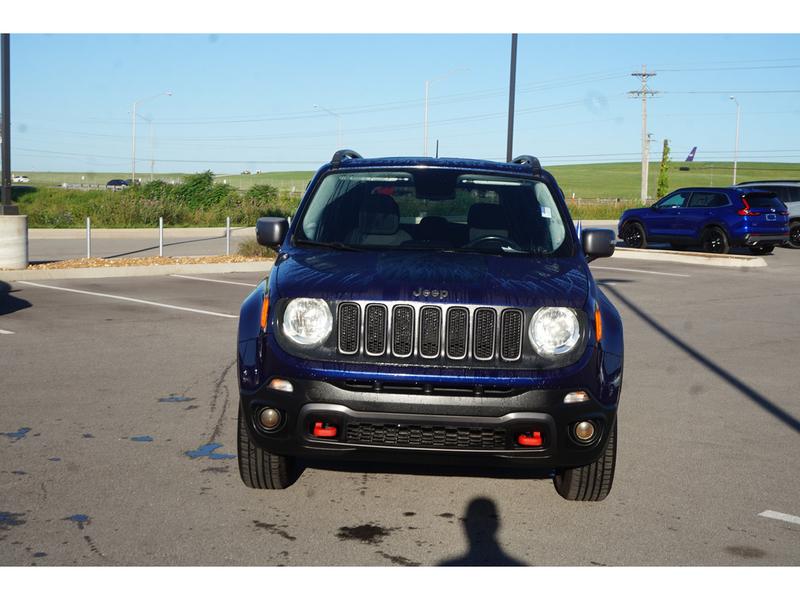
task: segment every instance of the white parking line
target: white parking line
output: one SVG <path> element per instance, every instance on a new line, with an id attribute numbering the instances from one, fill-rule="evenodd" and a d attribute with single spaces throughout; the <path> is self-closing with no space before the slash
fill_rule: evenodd
<path id="1" fill-rule="evenodd" d="M 0 334 L 14 334 L 14 332 L 12 331 L 0 329 Z"/>
<path id="2" fill-rule="evenodd" d="M 691 275 L 684 274 L 680 274 L 636 269 L 614 267 L 592 266 L 591 269 L 597 269 L 612 270 L 630 272 L 649 274 L 668 276 L 677 277 L 682 277 L 687 278 Z"/>
<path id="3" fill-rule="evenodd" d="M 149 305 L 154 306 L 195 313 L 234 319 L 238 318 L 238 315 L 234 315 L 174 305 L 167 304 L 146 300 L 122 296 L 61 287 L 32 282 L 20 281 L 19 283 L 44 288 L 107 298 Z"/>
<path id="4" fill-rule="evenodd" d="M 779 520 L 795 524 L 800 525 L 800 517 L 793 515 L 778 512 L 770 510 L 766 510 L 758 514 L 758 516 Z"/>
<path id="5" fill-rule="evenodd" d="M 220 283 L 227 284 L 236 285 L 254 288 L 258 286 L 255 284 L 251 284 L 240 282 L 229 281 L 191 276 L 176 274 L 172 274 L 169 276 L 179 278 L 202 281 Z"/>

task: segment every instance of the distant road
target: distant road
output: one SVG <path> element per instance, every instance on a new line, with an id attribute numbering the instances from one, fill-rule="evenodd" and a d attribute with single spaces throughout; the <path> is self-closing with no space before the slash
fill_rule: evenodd
<path id="1" fill-rule="evenodd" d="M 153 256 L 159 256 L 159 240 L 158 229 L 121 229 L 117 230 L 99 229 L 92 232 L 91 248 L 93 257 L 112 258 L 123 258 Z M 29 233 L 29 262 L 62 260 L 86 257 L 86 241 L 85 230 L 42 230 L 32 229 Z M 190 229 L 164 229 L 164 256 L 224 255 L 226 250 L 225 228 L 194 228 Z M 254 239 L 254 231 L 252 227 L 231 229 L 231 254 L 236 253 L 240 243 L 248 239 Z"/>

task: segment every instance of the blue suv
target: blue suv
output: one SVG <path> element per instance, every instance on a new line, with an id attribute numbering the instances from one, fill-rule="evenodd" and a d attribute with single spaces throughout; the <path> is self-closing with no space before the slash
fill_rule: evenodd
<path id="1" fill-rule="evenodd" d="M 556 491 L 569 500 L 599 501 L 610 492 L 615 468 L 618 406 L 623 372 L 623 341 L 620 315 L 595 283 L 586 262 L 614 253 L 614 232 L 586 229 L 578 237 L 555 179 L 531 155 L 507 163 L 463 159 L 403 158 L 366 159 L 351 150 L 342 150 L 314 175 L 293 219 L 260 218 L 255 226 L 258 243 L 278 250 L 273 270 L 242 305 L 238 333 L 238 378 L 240 391 L 238 456 L 241 479 L 249 488 L 278 489 L 291 485 L 300 474 L 302 461 L 311 459 L 384 461 L 529 467 L 553 475 Z"/>
<path id="2" fill-rule="evenodd" d="M 776 246 L 789 240 L 788 210 L 774 192 L 751 188 L 728 187 L 724 188 L 696 187 L 679 189 L 669 194 L 650 207 L 626 210 L 621 216 L 618 227 L 619 236 L 630 248 L 646 248 L 649 242 L 666 242 L 677 248 L 700 245 L 705 252 L 718 253 L 728 253 L 732 247 L 747 247 L 755 254 L 768 254 Z"/>

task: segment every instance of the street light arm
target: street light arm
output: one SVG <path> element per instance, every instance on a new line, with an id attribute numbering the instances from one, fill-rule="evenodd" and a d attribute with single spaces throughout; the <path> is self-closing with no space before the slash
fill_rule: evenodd
<path id="1" fill-rule="evenodd" d="M 158 94 L 134 101 L 133 104 L 135 106 L 138 104 L 163 96 L 172 96 L 172 92 L 170 91 L 166 91 Z"/>

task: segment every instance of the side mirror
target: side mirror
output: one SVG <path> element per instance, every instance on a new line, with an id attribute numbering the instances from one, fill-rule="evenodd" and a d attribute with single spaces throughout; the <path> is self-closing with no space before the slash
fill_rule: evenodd
<path id="1" fill-rule="evenodd" d="M 263 246 L 275 248 L 281 245 L 287 233 L 289 224 L 286 218 L 280 217 L 263 217 L 258 219 L 255 227 L 257 242 Z"/>
<path id="2" fill-rule="evenodd" d="M 588 263 L 598 258 L 609 257 L 613 255 L 615 248 L 615 235 L 612 230 L 602 229 L 584 229 L 581 235 L 583 250 Z"/>

